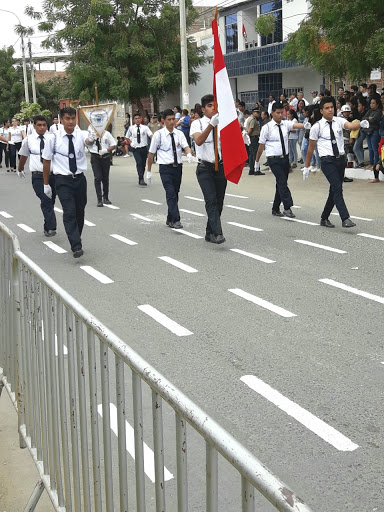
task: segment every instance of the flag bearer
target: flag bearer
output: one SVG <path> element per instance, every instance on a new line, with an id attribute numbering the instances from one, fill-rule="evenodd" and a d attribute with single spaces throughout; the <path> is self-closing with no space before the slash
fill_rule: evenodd
<path id="1" fill-rule="evenodd" d="M 97 207 L 103 207 L 104 204 L 108 205 L 112 204 L 109 198 L 109 175 L 111 163 L 111 154 L 116 146 L 116 142 L 110 133 L 104 130 L 101 137 L 99 138 L 90 125 L 87 132 L 94 141 L 93 145 L 88 147 L 91 154 L 91 163 L 94 176 L 94 182 L 97 198 Z"/>

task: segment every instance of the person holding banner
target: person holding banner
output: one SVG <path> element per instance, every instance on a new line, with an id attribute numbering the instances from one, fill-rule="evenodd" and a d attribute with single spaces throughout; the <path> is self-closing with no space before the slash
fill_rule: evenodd
<path id="1" fill-rule="evenodd" d="M 205 200 L 205 206 L 208 218 L 206 229 L 205 240 L 212 243 L 219 244 L 226 242 L 222 232 L 221 217 L 227 183 L 227 179 L 225 178 L 219 136 L 218 139 L 219 161 L 218 170 L 215 170 L 215 158 L 214 127 L 218 125 L 219 119 L 219 114 L 215 113 L 214 96 L 210 93 L 201 98 L 202 109 L 204 116 L 200 119 L 193 121 L 191 125 L 190 136 L 194 139 L 196 146 L 196 155 L 198 159 L 198 164 L 196 170 L 196 175 Z"/>
<path id="2" fill-rule="evenodd" d="M 97 207 L 103 207 L 104 204 L 108 205 L 112 204 L 109 198 L 109 175 L 111 163 L 111 154 L 116 146 L 116 142 L 110 133 L 107 131 L 102 132 L 102 136 L 99 138 L 95 132 L 91 125 L 88 126 L 88 137 L 94 140 L 94 144 L 88 147 L 91 154 L 91 164 L 94 176 L 94 182 L 97 199 Z"/>
<path id="3" fill-rule="evenodd" d="M 148 152 L 148 143 L 149 139 L 152 139 L 152 132 L 148 127 L 142 124 L 142 117 L 139 113 L 135 113 L 133 120 L 134 124 L 127 129 L 126 138 L 133 152 L 136 163 L 136 167 L 140 186 L 147 186 L 147 184 L 144 180 L 144 176 Z"/>
<path id="4" fill-rule="evenodd" d="M 84 224 L 85 208 L 87 201 L 87 185 L 84 173 L 87 168 L 87 163 L 84 145 L 93 146 L 94 140 L 87 132 L 76 128 L 76 110 L 71 107 L 66 107 L 60 110 L 60 117 L 63 128 L 47 140 L 42 153 L 43 163 L 44 194 L 52 199 L 52 189 L 49 183 L 51 167 L 56 181 L 56 192 L 60 200 L 63 210 L 63 221 L 66 233 L 73 253 L 73 257 L 77 258 L 83 255 L 81 236 Z"/>

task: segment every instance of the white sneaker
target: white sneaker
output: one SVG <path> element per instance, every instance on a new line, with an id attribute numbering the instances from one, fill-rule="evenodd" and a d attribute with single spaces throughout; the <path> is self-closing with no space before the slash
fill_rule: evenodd
<path id="1" fill-rule="evenodd" d="M 123 158 L 126 158 L 130 156 L 126 154 L 126 155 L 123 156 Z"/>
<path id="2" fill-rule="evenodd" d="M 318 169 L 314 166 L 310 166 L 310 172 L 311 172 L 315 173 L 317 170 Z"/>

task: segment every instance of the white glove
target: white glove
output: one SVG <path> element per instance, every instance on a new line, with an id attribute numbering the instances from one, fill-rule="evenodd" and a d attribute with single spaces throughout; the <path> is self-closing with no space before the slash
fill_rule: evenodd
<path id="1" fill-rule="evenodd" d="M 309 130 L 313 127 L 312 126 L 311 123 L 307 121 L 307 122 L 304 123 L 304 129 Z"/>
<path id="2" fill-rule="evenodd" d="M 216 114 L 211 118 L 210 123 L 213 127 L 217 126 L 219 123 L 219 115 L 218 113 Z"/>
<path id="3" fill-rule="evenodd" d="M 369 128 L 369 121 L 367 120 L 362 120 L 360 123 L 360 127 L 363 128 Z"/>
<path id="4" fill-rule="evenodd" d="M 189 153 L 185 156 L 187 156 L 187 160 L 189 164 L 192 163 L 193 159 L 192 155 L 193 154 Z"/>
<path id="5" fill-rule="evenodd" d="M 52 199 L 52 190 L 50 185 L 45 185 L 44 183 L 44 193 L 48 198 Z"/>
<path id="6" fill-rule="evenodd" d="M 257 172 L 260 170 L 260 162 L 255 162 L 254 171 Z"/>
<path id="7" fill-rule="evenodd" d="M 309 167 L 304 167 L 302 171 L 303 173 L 303 180 L 306 180 L 308 178 L 310 170 Z"/>
<path id="8" fill-rule="evenodd" d="M 147 180 L 150 184 L 152 181 L 152 173 L 151 171 L 147 171 Z"/>
<path id="9" fill-rule="evenodd" d="M 19 178 L 26 178 L 24 170 L 20 171 L 21 172 L 17 171 L 17 174 Z"/>

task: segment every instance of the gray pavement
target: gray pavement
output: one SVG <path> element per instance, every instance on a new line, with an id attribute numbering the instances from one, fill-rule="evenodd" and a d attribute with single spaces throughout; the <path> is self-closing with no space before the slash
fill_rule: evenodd
<path id="1" fill-rule="evenodd" d="M 384 344 L 382 315 L 384 300 L 382 269 L 383 240 L 361 236 L 366 234 L 384 238 L 383 185 L 358 180 L 344 185 L 345 197 L 351 215 L 359 217 L 356 229 L 342 230 L 339 216 L 331 216 L 336 229 L 326 229 L 318 225 L 329 186 L 321 173 L 312 174 L 304 183 L 300 171 L 294 171 L 289 178 L 298 218 L 313 225 L 271 217 L 271 204 L 274 191 L 274 179 L 271 173 L 255 177 L 244 174 L 238 186 L 229 183 L 227 193 L 244 197 L 227 196 L 223 216 L 223 227 L 227 242 L 219 246 L 175 232 L 165 226 L 165 196 L 158 173 L 154 172 L 154 182 L 145 189 L 138 187 L 133 158 L 115 158 L 111 173 L 111 200 L 119 209 L 97 208 L 91 171 L 88 172 L 88 204 L 85 217 L 96 226 L 85 226 L 83 235 L 84 257 L 74 261 L 70 252 L 58 254 L 43 244 L 41 211 L 31 186 L 29 171 L 26 181 L 0 171 L 0 209 L 13 217 L 0 220 L 18 235 L 23 250 L 72 295 L 221 424 L 317 511 L 379 511 L 384 509 L 382 482 L 383 465 L 382 418 Z M 179 204 L 181 208 L 204 215 L 204 203 L 184 196 L 202 198 L 194 172 L 195 165 L 185 164 Z M 194 334 L 178 337 L 137 308 L 148 303 Z M 247 375 L 253 375 L 291 401 L 287 404 L 275 400 L 269 387 L 265 393 L 254 391 L 240 379 Z M 182 212 L 182 222 L 187 232 L 204 237 L 205 217 Z M 83 265 L 91 266 L 115 282 L 104 285 L 81 269 Z M 69 245 L 58 213 L 58 235 L 49 240 L 69 251 Z M 269 310 L 229 291 L 239 289 L 269 303 Z M 296 420 L 281 408 L 294 414 L 296 404 L 313 415 L 308 422 Z M 161 259 L 164 255 L 197 269 L 198 273 L 187 273 Z M 315 417 L 335 430 L 327 440 L 315 429 Z M 274 261 L 270 264 L 230 250 L 244 251 Z M 349 444 L 347 450 L 333 445 L 338 433 Z M 137 243 L 131 246 L 112 238 L 110 234 L 118 234 Z M 296 239 L 344 251 L 340 253 L 300 243 Z M 37 231 L 29 234 L 19 227 L 22 222 Z M 254 231 L 227 223 L 232 222 L 262 229 Z M 276 306 L 297 316 L 281 317 Z M 231 512 L 237 509 L 227 501 L 222 510 Z M 341 284 L 342 288 L 318 281 L 328 279 Z M 131 215 L 137 214 L 150 218 L 151 223 Z M 157 206 L 142 199 L 162 203 Z M 237 210 L 228 205 L 252 210 Z M 259 510 L 271 510 L 264 504 Z"/>

